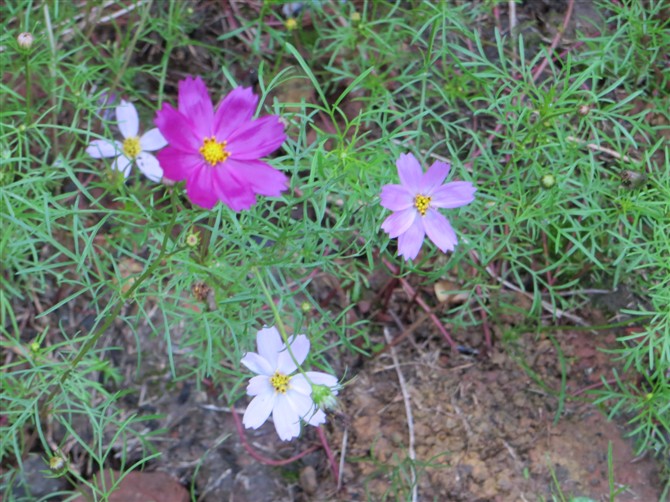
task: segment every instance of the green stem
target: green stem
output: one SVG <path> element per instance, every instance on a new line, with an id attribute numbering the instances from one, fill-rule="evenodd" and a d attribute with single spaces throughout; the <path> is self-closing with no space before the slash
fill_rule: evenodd
<path id="1" fill-rule="evenodd" d="M 26 97 L 26 113 L 25 124 L 28 125 L 32 122 L 32 96 L 31 87 L 32 89 L 30 66 L 29 62 L 30 58 L 30 54 L 27 50 L 24 55 L 24 68 L 26 84 L 25 99 Z"/>

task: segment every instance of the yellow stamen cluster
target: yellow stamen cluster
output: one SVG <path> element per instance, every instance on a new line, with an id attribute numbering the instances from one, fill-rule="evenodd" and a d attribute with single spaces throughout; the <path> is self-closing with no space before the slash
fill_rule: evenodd
<path id="1" fill-rule="evenodd" d="M 227 141 L 217 142 L 215 137 L 213 135 L 212 137 L 204 139 L 203 145 L 199 150 L 206 162 L 212 166 L 225 161 L 231 154 L 226 149 Z"/>
<path id="2" fill-rule="evenodd" d="M 283 394 L 287 393 L 290 377 L 277 372 L 269 379 L 276 392 Z"/>
<path id="3" fill-rule="evenodd" d="M 122 148 L 125 155 L 130 159 L 134 159 L 141 153 L 141 149 L 140 142 L 138 137 L 129 137 L 124 140 Z"/>
<path id="4" fill-rule="evenodd" d="M 426 196 L 418 194 L 415 198 L 414 204 L 416 208 L 422 216 L 426 216 L 425 215 L 429 207 L 430 207 L 431 197 Z"/>

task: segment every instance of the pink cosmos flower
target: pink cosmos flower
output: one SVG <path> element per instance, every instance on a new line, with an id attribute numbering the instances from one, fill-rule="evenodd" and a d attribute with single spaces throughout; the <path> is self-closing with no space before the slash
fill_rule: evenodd
<path id="1" fill-rule="evenodd" d="M 454 208 L 466 205 L 473 201 L 476 189 L 471 182 L 452 182 L 443 184 L 450 170 L 450 164 L 435 161 L 425 174 L 418 161 L 412 154 L 400 154 L 396 164 L 401 184 L 387 184 L 381 190 L 381 206 L 394 211 L 382 224 L 382 229 L 389 234 L 390 238 L 398 238 L 398 254 L 408 260 L 416 258 L 422 245 L 425 235 L 442 251 L 453 250 L 458 241 L 456 234 L 448 220 L 436 208 Z"/>
<path id="2" fill-rule="evenodd" d="M 277 196 L 287 188 L 287 176 L 258 159 L 275 151 L 285 140 L 284 127 L 278 116 L 271 115 L 253 119 L 259 98 L 250 89 L 238 87 L 230 92 L 215 109 L 202 78 L 188 77 L 179 82 L 178 97 L 178 110 L 166 103 L 156 114 L 155 123 L 170 145 L 157 154 L 165 177 L 175 181 L 186 180 L 186 194 L 193 204 L 210 209 L 220 200 L 235 211 L 247 209 L 256 202 L 256 195 Z"/>

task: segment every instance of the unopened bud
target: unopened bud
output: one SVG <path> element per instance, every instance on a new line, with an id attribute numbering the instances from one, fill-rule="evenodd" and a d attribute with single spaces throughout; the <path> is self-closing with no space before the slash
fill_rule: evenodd
<path id="1" fill-rule="evenodd" d="M 331 409 L 335 407 L 337 403 L 336 395 L 337 391 L 336 389 L 332 389 L 325 385 L 314 384 L 312 387 L 312 398 L 316 406 L 321 409 Z"/>
<path id="2" fill-rule="evenodd" d="M 551 174 L 546 174 L 542 176 L 541 181 L 542 186 L 547 189 L 551 188 L 555 185 L 556 181 L 555 175 Z"/>
<path id="3" fill-rule="evenodd" d="M 58 472 L 65 468 L 66 464 L 66 460 L 60 455 L 56 455 L 52 457 L 51 457 L 49 461 L 49 469 L 53 472 Z"/>
<path id="4" fill-rule="evenodd" d="M 310 303 L 306 301 L 305 301 L 301 303 L 301 309 L 303 313 L 309 313 L 312 309 L 312 307 Z"/>
<path id="5" fill-rule="evenodd" d="M 585 116 L 590 112 L 591 108 L 587 105 L 581 105 L 578 109 L 578 113 L 583 116 Z"/>
<path id="6" fill-rule="evenodd" d="M 287 31 L 292 31 L 298 28 L 298 24 L 296 20 L 297 19 L 290 17 L 292 18 L 288 18 L 285 22 L 285 27 Z"/>
<path id="7" fill-rule="evenodd" d="M 17 42 L 20 48 L 27 50 L 31 48 L 34 40 L 32 34 L 28 32 L 21 32 L 17 37 Z"/>
<path id="8" fill-rule="evenodd" d="M 350 15 L 350 19 L 353 24 L 356 24 L 360 22 L 361 20 L 361 15 L 359 12 L 355 11 Z"/>

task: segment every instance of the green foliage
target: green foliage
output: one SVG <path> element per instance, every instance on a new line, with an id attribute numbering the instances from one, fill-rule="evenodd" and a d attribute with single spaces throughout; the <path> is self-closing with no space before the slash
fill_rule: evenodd
<path id="1" fill-rule="evenodd" d="M 10 0 L 0 10 L 12 27 L 0 34 L 3 80 L 0 84 L 0 262 L 0 350 L 3 355 L 0 436 L 0 458 L 21 459 L 28 444 L 25 431 L 34 429 L 45 452 L 54 451 L 45 428 L 54 418 L 100 467 L 109 459 L 112 445 L 133 436 L 143 441 L 142 458 L 122 460 L 124 472 L 153 458 L 150 442 L 137 433 L 146 417 L 119 415 L 119 376 L 107 361 L 114 348 L 100 343 L 115 324 L 132 333 L 137 349 L 142 347 L 141 325 L 165 341 L 167 364 L 175 379 L 211 378 L 231 404 L 243 396 L 246 376 L 238 361 L 253 346 L 256 329 L 277 322 L 257 281 L 264 280 L 290 333 L 308 333 L 312 342 L 311 363 L 327 371 L 342 350 L 367 354 L 372 349 L 364 323 L 351 323 L 346 311 L 359 299 L 382 256 L 398 263 L 402 272 L 431 283 L 450 273 L 472 300 L 450 310 L 449 320 L 456 328 L 474 325 L 473 307 L 483 308 L 495 322 L 494 297 L 510 283 L 534 297 L 526 322 L 535 326 L 547 304 L 556 312 L 573 311 L 584 299 L 571 291 L 593 286 L 614 289 L 625 284 L 645 301 L 621 312 L 638 322 L 642 330 L 622 337 L 616 356 L 644 385 L 620 374 L 598 394 L 596 401 L 629 418 L 641 448 L 668 457 L 670 424 L 670 154 L 667 144 L 670 30 L 663 1 L 603 3 L 608 18 L 598 36 L 577 36 L 581 43 L 537 77 L 534 72 L 547 54 L 523 38 L 505 37 L 480 21 L 491 7 L 485 3 L 454 6 L 447 2 L 365 2 L 358 21 L 351 4 L 311 10 L 313 27 L 291 35 L 266 21 L 277 16 L 278 8 L 267 3 L 261 17 L 220 36 L 216 47 L 193 37 L 199 22 L 188 2 L 169 1 L 164 9 L 145 1 L 127 14 L 132 31 L 113 18 L 104 23 L 115 35 L 95 44 L 96 23 L 84 22 L 75 3 Z M 83 150 L 92 140 L 116 135 L 105 100 L 112 92 L 136 102 L 145 130 L 162 102 L 176 103 L 174 82 L 197 68 L 173 69 L 177 49 L 203 49 L 221 70 L 204 76 L 215 102 L 239 79 L 233 68 L 247 58 L 224 45 L 253 27 L 247 50 L 257 60 L 261 110 L 285 116 L 288 140 L 272 164 L 290 175 L 291 187 L 279 200 L 262 200 L 250 210 L 237 214 L 220 204 L 209 212 L 193 207 L 174 189 L 142 179 L 136 170 L 126 183 L 105 162 L 89 158 Z M 401 263 L 379 226 L 386 213 L 379 205 L 380 186 L 397 180 L 394 160 L 408 150 L 427 164 L 440 157 L 452 160 L 452 178 L 471 181 L 479 188 L 474 205 L 449 213 L 461 243 L 445 258 L 427 242 L 418 262 Z M 322 309 L 313 281 L 316 272 L 339 279 L 351 302 L 336 313 Z M 85 304 L 92 314 L 92 326 L 71 326 L 65 318 L 74 304 Z M 391 478 L 409 494 L 416 467 L 406 460 Z M 281 100 L 283 90 L 294 85 L 311 90 L 316 99 Z M 31 50 L 19 49 L 15 39 L 21 30 L 36 35 Z M 86 418 L 93 438 L 81 438 L 72 423 L 76 416 Z M 643 182 L 625 187 L 620 176 L 628 171 L 642 175 Z M 159 56 L 146 58 L 139 49 L 160 45 Z M 200 245 L 188 246 L 187 235 L 197 232 Z M 89 1 L 86 17 L 98 5 Z"/>

